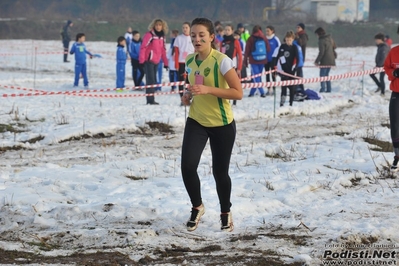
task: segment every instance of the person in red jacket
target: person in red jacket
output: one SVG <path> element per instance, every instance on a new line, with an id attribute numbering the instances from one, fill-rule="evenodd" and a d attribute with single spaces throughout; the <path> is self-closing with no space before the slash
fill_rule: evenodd
<path id="1" fill-rule="evenodd" d="M 146 78 L 146 85 L 150 85 L 157 84 L 157 73 L 158 65 L 161 59 L 164 63 L 164 68 L 168 70 L 168 62 L 166 54 L 165 41 L 165 36 L 168 31 L 168 27 L 166 22 L 161 19 L 156 19 L 151 22 L 148 28 L 149 30 L 143 37 L 141 48 L 140 47 L 139 62 L 140 64 L 144 64 L 144 70 Z M 155 97 L 153 95 L 145 97 L 147 98 L 147 104 L 158 105 L 155 101 Z M 152 94 L 155 92 L 155 88 L 146 88 L 146 94 Z"/>
<path id="2" fill-rule="evenodd" d="M 220 50 L 223 53 L 233 60 L 233 63 L 236 71 L 239 78 L 241 78 L 241 74 L 243 58 L 242 54 L 241 45 L 238 39 L 235 38 L 233 34 L 234 33 L 233 26 L 229 24 L 225 26 L 224 31 L 223 39 L 221 43 Z M 236 105 L 237 100 L 233 100 L 233 105 Z"/>
<path id="3" fill-rule="evenodd" d="M 248 66 L 248 61 L 251 66 L 251 76 L 256 75 L 262 73 L 264 66 L 268 61 L 267 58 L 267 54 L 270 50 L 269 40 L 264 36 L 261 27 L 258 25 L 254 25 L 251 36 L 248 38 L 245 49 L 244 58 L 244 67 Z M 263 87 L 258 87 L 261 97 L 266 97 Z M 257 88 L 251 88 L 250 92 L 248 97 L 253 97 L 255 93 Z M 262 82 L 261 76 L 253 78 L 253 82 Z"/>
<path id="4" fill-rule="evenodd" d="M 387 76 L 390 82 L 390 89 L 392 92 L 389 105 L 389 113 L 390 123 L 391 137 L 394 150 L 394 160 L 390 170 L 395 172 L 399 170 L 397 165 L 399 160 L 399 45 L 390 50 L 385 60 L 384 65 L 384 69 Z M 399 26 L 397 32 L 399 35 Z"/>
<path id="5" fill-rule="evenodd" d="M 242 63 L 242 53 L 241 46 L 239 40 L 235 39 L 233 33 L 233 29 L 232 25 L 226 25 L 224 31 L 223 39 L 221 43 L 220 52 L 224 53 L 225 54 L 230 58 L 232 59 L 238 76 L 240 77 L 241 75 Z"/>
<path id="6" fill-rule="evenodd" d="M 385 35 L 385 36 L 384 40 L 386 44 L 387 44 L 390 49 L 391 47 L 393 42 L 389 35 Z"/>

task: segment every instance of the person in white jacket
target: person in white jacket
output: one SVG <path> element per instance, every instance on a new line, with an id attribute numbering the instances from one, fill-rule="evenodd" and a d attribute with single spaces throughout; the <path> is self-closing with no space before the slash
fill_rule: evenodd
<path id="1" fill-rule="evenodd" d="M 174 45 L 175 67 L 178 72 L 178 80 L 183 82 L 186 78 L 185 71 L 185 60 L 187 56 L 188 55 L 194 53 L 194 48 L 190 35 L 190 23 L 188 22 L 184 22 L 182 26 L 182 34 L 181 34 L 175 38 Z M 180 97 L 182 97 L 183 96 L 184 86 L 180 84 L 179 89 Z"/>
<path id="2" fill-rule="evenodd" d="M 175 40 L 179 33 L 179 31 L 175 29 L 171 31 L 171 41 L 169 50 L 167 54 L 169 69 L 169 81 L 172 82 L 176 82 L 179 80 L 178 77 L 178 71 L 176 70 L 175 61 L 175 57 L 174 52 L 175 54 L 174 45 Z M 173 92 L 176 88 L 176 85 L 171 86 Z"/>

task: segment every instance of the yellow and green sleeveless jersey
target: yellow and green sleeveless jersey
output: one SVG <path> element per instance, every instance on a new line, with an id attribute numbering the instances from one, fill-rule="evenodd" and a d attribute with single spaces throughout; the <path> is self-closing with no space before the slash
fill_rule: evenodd
<path id="1" fill-rule="evenodd" d="M 194 96 L 190 107 L 189 117 L 195 120 L 204 127 L 216 127 L 230 124 L 233 120 L 233 114 L 229 100 L 220 98 L 209 94 L 205 95 L 198 95 Z M 219 66 L 223 59 L 228 57 L 213 48 L 211 52 L 205 60 L 201 62 L 199 66 L 196 60 L 197 53 L 187 56 L 186 61 L 186 70 L 188 74 L 188 79 L 190 84 L 195 84 L 195 75 L 200 75 L 204 77 L 204 85 L 214 87 L 228 89 L 229 87 L 224 77 L 220 71 Z"/>

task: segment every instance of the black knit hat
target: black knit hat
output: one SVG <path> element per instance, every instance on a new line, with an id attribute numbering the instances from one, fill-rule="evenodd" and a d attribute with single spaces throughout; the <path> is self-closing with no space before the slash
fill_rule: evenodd
<path id="1" fill-rule="evenodd" d="M 297 26 L 301 27 L 304 31 L 305 29 L 305 27 L 304 23 L 298 23 Z"/>
<path id="2" fill-rule="evenodd" d="M 117 40 L 117 42 L 118 44 L 125 40 L 126 40 L 124 36 L 119 36 Z"/>

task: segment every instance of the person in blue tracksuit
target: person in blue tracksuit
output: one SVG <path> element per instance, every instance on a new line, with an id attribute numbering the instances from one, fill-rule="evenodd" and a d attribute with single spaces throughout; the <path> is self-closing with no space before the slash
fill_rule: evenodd
<path id="1" fill-rule="evenodd" d="M 163 71 L 163 67 L 164 63 L 162 59 L 161 59 L 158 65 L 157 74 L 157 84 L 161 84 L 162 82 Z M 155 88 L 155 91 L 162 91 L 162 86 L 160 86 Z"/>
<path id="2" fill-rule="evenodd" d="M 116 69 L 116 78 L 117 76 L 116 83 L 116 88 L 124 88 L 125 86 L 125 69 L 127 58 L 127 54 L 125 50 L 126 42 L 126 41 L 125 37 L 121 36 L 117 38 L 117 43 L 116 62 L 117 60 Z"/>
<path id="3" fill-rule="evenodd" d="M 88 83 L 89 85 L 87 74 L 86 58 L 86 54 L 87 54 L 92 58 L 94 57 L 93 56 L 90 52 L 86 50 L 86 47 L 84 43 L 85 41 L 85 34 L 83 33 L 78 33 L 76 36 L 76 41 L 72 46 L 70 52 L 71 55 L 75 54 L 75 74 L 74 87 L 78 86 L 80 74 L 82 74 L 84 81 L 84 85 L 87 90 L 88 87 Z"/>
<path id="4" fill-rule="evenodd" d="M 139 64 L 139 59 L 140 49 L 142 42 L 141 38 L 140 37 L 140 33 L 137 31 L 133 31 L 133 38 L 128 48 L 129 54 L 131 59 L 132 71 L 132 75 L 135 86 L 139 86 L 144 85 L 142 81 L 144 76 L 144 71 L 143 67 Z"/>
<path id="5" fill-rule="evenodd" d="M 272 66 L 273 56 L 276 51 L 276 49 L 280 47 L 281 43 L 279 39 L 275 34 L 275 29 L 273 26 L 269 25 L 266 28 L 266 38 L 268 39 L 270 47 L 270 51 L 267 52 L 267 62 L 264 66 L 266 72 L 273 70 Z M 266 75 L 266 81 L 269 82 L 272 80 L 274 83 L 276 80 L 276 75 L 275 73 L 271 73 Z M 268 91 L 265 95 L 273 95 L 275 90 L 275 87 L 273 87 L 273 91 L 271 90 L 272 88 L 268 86 Z"/>

